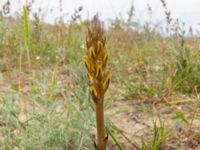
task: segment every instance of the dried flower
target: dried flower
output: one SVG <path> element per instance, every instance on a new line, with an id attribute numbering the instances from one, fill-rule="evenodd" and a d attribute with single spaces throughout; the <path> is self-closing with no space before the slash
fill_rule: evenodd
<path id="1" fill-rule="evenodd" d="M 90 92 L 91 90 L 92 97 L 96 107 L 96 113 L 97 133 L 97 145 L 96 143 L 97 150 L 104 150 L 106 149 L 107 137 L 105 132 L 104 121 L 104 112 L 103 108 L 104 100 L 104 95 L 108 88 L 110 79 L 110 72 L 106 69 L 106 65 L 108 57 L 105 46 L 106 42 L 105 38 L 103 34 L 103 30 L 102 25 L 98 18 L 98 16 L 95 16 L 91 22 L 86 34 L 86 46 L 87 50 L 86 54 L 83 59 L 85 63 L 86 69 L 87 67 L 87 72 L 89 80 Z"/>

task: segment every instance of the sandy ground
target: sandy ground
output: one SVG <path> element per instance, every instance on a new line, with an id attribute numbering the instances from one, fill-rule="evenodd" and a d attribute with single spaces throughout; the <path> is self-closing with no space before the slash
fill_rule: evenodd
<path id="1" fill-rule="evenodd" d="M 198 103 L 194 103 L 172 104 L 165 102 L 165 101 L 155 105 L 150 102 L 146 101 L 137 100 L 122 100 L 113 103 L 111 107 L 106 111 L 106 113 L 115 125 L 120 129 L 121 129 L 124 135 L 119 134 L 120 139 L 124 145 L 125 149 L 132 150 L 136 149 L 133 145 L 137 144 L 141 145 L 142 140 L 146 141 L 152 139 L 153 131 L 153 120 L 157 120 L 157 124 L 159 128 L 159 118 L 163 122 L 165 127 L 165 131 L 168 135 L 162 144 L 160 149 L 167 150 L 200 150 L 200 116 L 199 112 L 197 113 L 198 108 Z M 181 122 L 180 118 L 175 119 L 176 113 L 182 113 L 187 120 L 188 120 L 188 124 Z M 196 114 L 191 113 L 196 110 Z"/>
<path id="2" fill-rule="evenodd" d="M 164 132 L 168 134 L 166 138 L 161 144 L 160 150 L 200 150 L 200 102 L 195 99 L 190 98 L 182 96 L 179 96 L 179 99 L 175 98 L 171 98 L 170 101 L 164 99 L 156 103 L 148 99 L 144 100 L 133 100 L 135 99 L 128 100 L 122 97 L 112 102 L 108 108 L 105 113 L 109 118 L 120 130 L 118 137 L 123 146 L 127 150 L 132 150 L 136 149 L 135 145 L 141 145 L 142 141 L 148 142 L 152 139 L 153 133 L 153 120 L 157 120 L 157 125 L 159 128 L 159 118 L 164 124 L 165 129 Z M 0 73 L 0 96 L 12 93 L 10 83 L 7 82 L 7 77 L 4 73 Z M 178 119 L 176 114 L 180 113 L 188 120 L 188 124 L 183 121 L 179 118 Z M 20 114 L 19 119 L 22 120 L 27 120 L 24 118 L 24 114 Z M 24 103 L 23 100 L 19 107 L 23 107 Z M 110 148 L 111 149 L 117 149 L 114 147 Z"/>

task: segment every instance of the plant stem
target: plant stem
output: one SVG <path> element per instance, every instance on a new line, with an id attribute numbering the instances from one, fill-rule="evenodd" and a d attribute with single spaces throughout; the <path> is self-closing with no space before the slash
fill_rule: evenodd
<path id="1" fill-rule="evenodd" d="M 97 132 L 97 150 L 106 150 L 106 146 L 107 142 L 105 131 L 104 120 L 104 116 L 103 101 L 103 97 L 101 100 L 96 103 L 96 116 Z"/>

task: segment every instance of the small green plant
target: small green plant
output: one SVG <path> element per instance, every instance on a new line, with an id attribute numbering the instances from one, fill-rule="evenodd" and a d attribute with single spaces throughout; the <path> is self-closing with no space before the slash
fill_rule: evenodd
<path id="1" fill-rule="evenodd" d="M 153 135 L 152 139 L 148 140 L 148 142 L 145 141 L 147 140 L 143 140 L 142 143 L 142 148 L 140 149 L 145 150 L 160 150 L 162 145 L 166 141 L 169 136 L 169 133 L 167 132 L 163 121 L 159 118 L 159 120 L 158 124 L 156 120 L 153 120 Z"/>
<path id="2" fill-rule="evenodd" d="M 200 91 L 200 80 L 198 76 L 197 77 L 198 71 L 198 65 L 193 64 L 190 57 L 190 49 L 184 47 L 182 56 L 178 56 L 177 59 L 175 74 L 173 80 L 175 88 L 183 92 L 184 93 L 193 93 L 197 91 Z"/>
<path id="3" fill-rule="evenodd" d="M 180 122 L 180 123 L 184 123 L 188 125 L 189 125 L 189 122 L 187 118 L 180 112 L 175 112 L 174 117 L 173 115 L 173 119 L 174 119 Z"/>

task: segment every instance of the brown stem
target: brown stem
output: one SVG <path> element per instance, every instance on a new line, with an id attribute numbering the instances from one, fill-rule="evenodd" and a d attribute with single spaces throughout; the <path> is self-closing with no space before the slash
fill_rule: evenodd
<path id="1" fill-rule="evenodd" d="M 96 103 L 96 116 L 97 132 L 97 150 L 106 150 L 106 146 L 107 142 L 105 131 L 104 122 L 104 114 L 103 101 L 103 97 L 101 100 Z"/>

